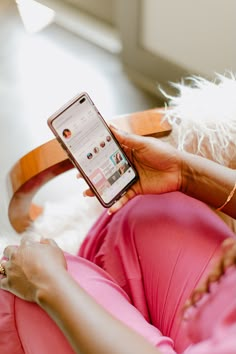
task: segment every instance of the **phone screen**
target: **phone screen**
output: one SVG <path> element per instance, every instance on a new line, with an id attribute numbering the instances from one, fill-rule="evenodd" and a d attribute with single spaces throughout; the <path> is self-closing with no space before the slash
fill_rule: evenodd
<path id="1" fill-rule="evenodd" d="M 95 106 L 90 98 L 87 94 L 82 94 L 69 106 L 53 119 L 51 119 L 51 124 L 54 131 L 59 139 L 66 148 L 72 160 L 84 176 L 103 205 L 108 206 L 112 205 L 126 190 L 133 183 L 137 180 L 137 174 L 127 157 L 112 134 Z"/>

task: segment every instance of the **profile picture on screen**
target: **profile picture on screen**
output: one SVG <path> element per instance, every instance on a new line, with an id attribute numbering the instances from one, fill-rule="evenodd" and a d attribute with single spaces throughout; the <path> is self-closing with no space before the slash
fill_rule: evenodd
<path id="1" fill-rule="evenodd" d="M 93 158 L 93 154 L 92 153 L 89 153 L 88 152 L 87 157 L 89 160 Z"/>
<path id="2" fill-rule="evenodd" d="M 62 133 L 63 137 L 67 139 L 71 137 L 72 133 L 71 132 L 67 127 L 66 129 L 64 129 Z"/>

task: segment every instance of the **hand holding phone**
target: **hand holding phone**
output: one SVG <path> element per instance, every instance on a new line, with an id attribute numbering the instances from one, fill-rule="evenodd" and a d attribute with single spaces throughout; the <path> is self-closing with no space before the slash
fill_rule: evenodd
<path id="1" fill-rule="evenodd" d="M 50 128 L 63 148 L 67 153 L 72 162 L 86 181 L 95 195 L 104 207 L 109 207 L 122 197 L 131 186 L 134 183 L 138 180 L 138 174 L 134 167 L 131 163 L 91 99 L 87 93 L 81 93 L 62 107 L 50 117 L 48 119 L 48 124 Z"/>

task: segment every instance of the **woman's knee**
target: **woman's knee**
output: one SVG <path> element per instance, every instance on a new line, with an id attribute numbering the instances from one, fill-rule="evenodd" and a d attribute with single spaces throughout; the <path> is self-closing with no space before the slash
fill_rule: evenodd
<path id="1" fill-rule="evenodd" d="M 225 238 L 231 236 L 231 231 L 225 224 L 206 204 L 185 195 L 179 192 L 173 192 L 160 195 L 149 195 L 139 196 L 130 201 L 123 209 L 114 216 L 114 222 L 116 233 L 115 237 L 117 245 L 124 244 L 130 244 L 135 243 L 137 248 L 142 248 L 142 253 L 145 243 L 145 249 L 149 249 L 153 246 L 154 247 L 168 248 L 174 244 L 184 248 L 188 243 L 190 247 L 192 243 L 204 247 L 218 247 Z"/>
<path id="2" fill-rule="evenodd" d="M 126 206 L 117 213 L 117 216 L 122 216 L 126 219 L 128 219 L 130 223 L 134 222 L 138 223 L 142 223 L 143 221 L 147 224 L 148 220 L 154 222 L 158 219 L 162 220 L 171 218 L 173 221 L 173 217 L 178 219 L 179 214 L 178 210 L 181 202 L 181 207 L 187 206 L 188 200 L 186 196 L 181 194 L 182 193 L 174 192 L 172 193 L 167 193 L 159 195 L 151 194 L 153 195 L 141 195 L 136 197 L 127 203 Z"/>
<path id="3" fill-rule="evenodd" d="M 149 229 L 156 231 L 164 226 L 168 226 L 168 228 L 174 228 L 178 225 L 183 227 L 185 229 L 188 224 L 197 223 L 206 211 L 207 207 L 203 204 L 179 192 L 174 192 L 158 195 L 148 195 L 138 196 L 133 199 L 122 209 L 114 217 L 125 224 L 129 228 L 134 229 L 134 228 L 139 230 L 145 228 L 146 232 Z"/>

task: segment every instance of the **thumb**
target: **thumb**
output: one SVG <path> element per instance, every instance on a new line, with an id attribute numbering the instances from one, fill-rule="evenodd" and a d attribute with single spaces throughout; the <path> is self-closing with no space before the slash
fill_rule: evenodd
<path id="1" fill-rule="evenodd" d="M 52 239 L 46 238 L 41 238 L 40 243 L 43 244 L 47 244 L 53 246 L 57 246 L 58 247 L 57 243 Z"/>
<path id="2" fill-rule="evenodd" d="M 145 138 L 138 135 L 132 134 L 119 129 L 115 126 L 111 124 L 110 123 L 110 127 L 113 133 L 121 145 L 125 145 L 127 147 L 131 149 L 138 149 L 142 147 L 143 147 Z"/>

